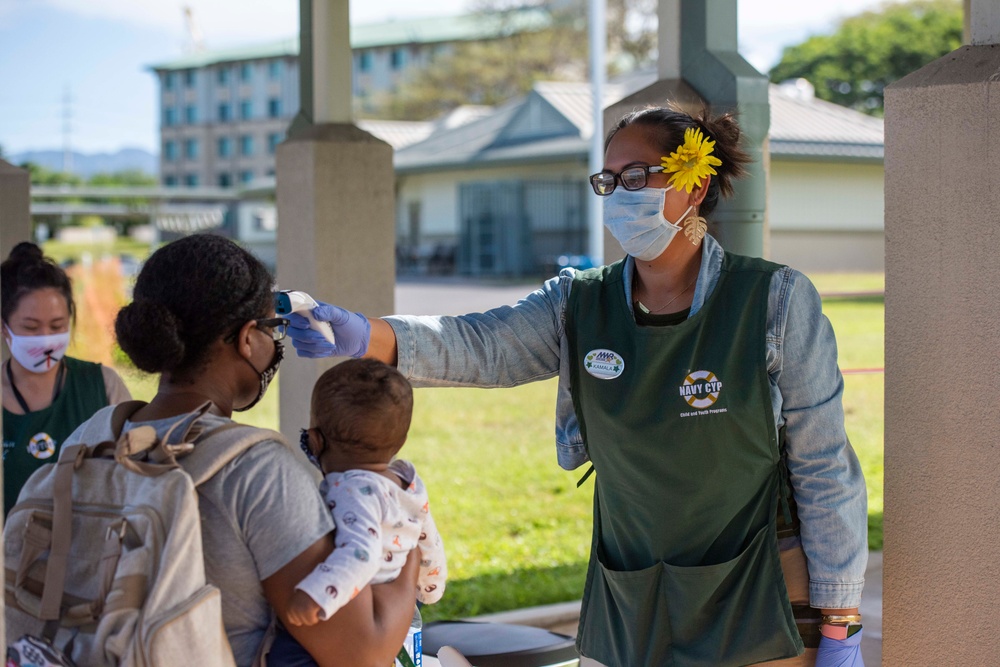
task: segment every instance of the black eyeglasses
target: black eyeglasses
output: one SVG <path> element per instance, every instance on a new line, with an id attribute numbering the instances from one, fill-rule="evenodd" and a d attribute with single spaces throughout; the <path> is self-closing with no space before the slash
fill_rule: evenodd
<path id="1" fill-rule="evenodd" d="M 603 171 L 590 176 L 589 180 L 595 193 L 600 196 L 607 196 L 611 194 L 619 182 L 626 190 L 633 191 L 647 187 L 648 174 L 664 172 L 664 166 L 638 166 L 627 168 L 616 174 L 610 171 Z"/>
<path id="2" fill-rule="evenodd" d="M 274 341 L 282 341 L 286 336 L 289 320 L 285 318 L 277 317 L 273 318 L 255 320 L 257 321 L 255 327 L 269 333 Z"/>

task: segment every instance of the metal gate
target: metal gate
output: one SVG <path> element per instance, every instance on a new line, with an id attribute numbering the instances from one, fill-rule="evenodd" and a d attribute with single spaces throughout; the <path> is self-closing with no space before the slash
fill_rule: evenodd
<path id="1" fill-rule="evenodd" d="M 458 259 L 458 271 L 464 274 L 490 276 L 515 276 L 532 275 L 550 271 L 558 255 L 583 253 L 587 245 L 585 184 L 569 181 L 518 181 L 462 183 L 459 188 L 460 233 Z"/>

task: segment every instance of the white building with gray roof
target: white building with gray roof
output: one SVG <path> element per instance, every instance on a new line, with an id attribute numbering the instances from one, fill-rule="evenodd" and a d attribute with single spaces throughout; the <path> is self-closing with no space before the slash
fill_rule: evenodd
<path id="1" fill-rule="evenodd" d="M 589 140 L 592 133 L 590 85 L 584 83 L 538 83 L 527 96 L 503 106 L 488 115 L 455 128 L 435 131 L 422 141 L 398 150 L 394 160 L 397 177 L 397 233 L 401 272 L 447 271 L 486 276 L 511 276 L 549 272 L 560 255 L 582 254 L 586 247 L 587 198 L 594 196 L 586 184 Z M 769 258 L 808 271 L 883 270 L 883 120 L 817 99 L 801 87 L 771 85 L 770 97 Z M 606 87 L 605 106 L 627 95 L 634 84 Z"/>

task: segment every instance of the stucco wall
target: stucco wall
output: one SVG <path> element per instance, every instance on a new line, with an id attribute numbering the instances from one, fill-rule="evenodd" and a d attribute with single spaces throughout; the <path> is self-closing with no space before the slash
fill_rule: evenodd
<path id="1" fill-rule="evenodd" d="M 772 157 L 769 200 L 769 223 L 772 231 L 882 231 L 884 222 L 884 169 L 882 164 L 802 161 Z"/>
<path id="2" fill-rule="evenodd" d="M 995 571 L 1000 560 L 1000 410 L 1000 330 L 997 312 L 1000 301 L 1000 228 L 997 221 L 1000 208 L 1000 46 L 966 46 L 938 60 L 886 89 L 886 331 L 884 529 L 884 665 L 906 667 L 996 664 L 1000 648 L 1000 615 L 995 611 L 1000 587 Z"/>

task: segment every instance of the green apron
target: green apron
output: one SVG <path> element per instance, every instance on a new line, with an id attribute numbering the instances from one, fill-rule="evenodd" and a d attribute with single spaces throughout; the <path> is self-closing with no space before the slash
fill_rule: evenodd
<path id="1" fill-rule="evenodd" d="M 48 408 L 21 415 L 3 409 L 3 456 L 4 516 L 14 506 L 21 488 L 31 474 L 43 465 L 57 461 L 61 443 L 82 423 L 88 419 L 98 410 L 108 405 L 106 389 L 100 364 L 64 357 L 62 361 L 66 364 L 65 383 L 56 400 Z"/>
<path id="2" fill-rule="evenodd" d="M 782 576 L 776 533 L 776 514 L 785 489 L 766 366 L 766 326 L 768 290 L 776 264 L 726 253 L 718 284 L 699 312 L 682 323 L 667 327 L 638 327 L 624 295 L 623 262 L 578 274 L 570 293 L 566 325 L 570 347 L 572 394 L 586 448 L 596 471 L 593 542 L 577 643 L 582 654 L 612 667 L 661 666 L 735 666 L 797 656 L 803 649 Z"/>

